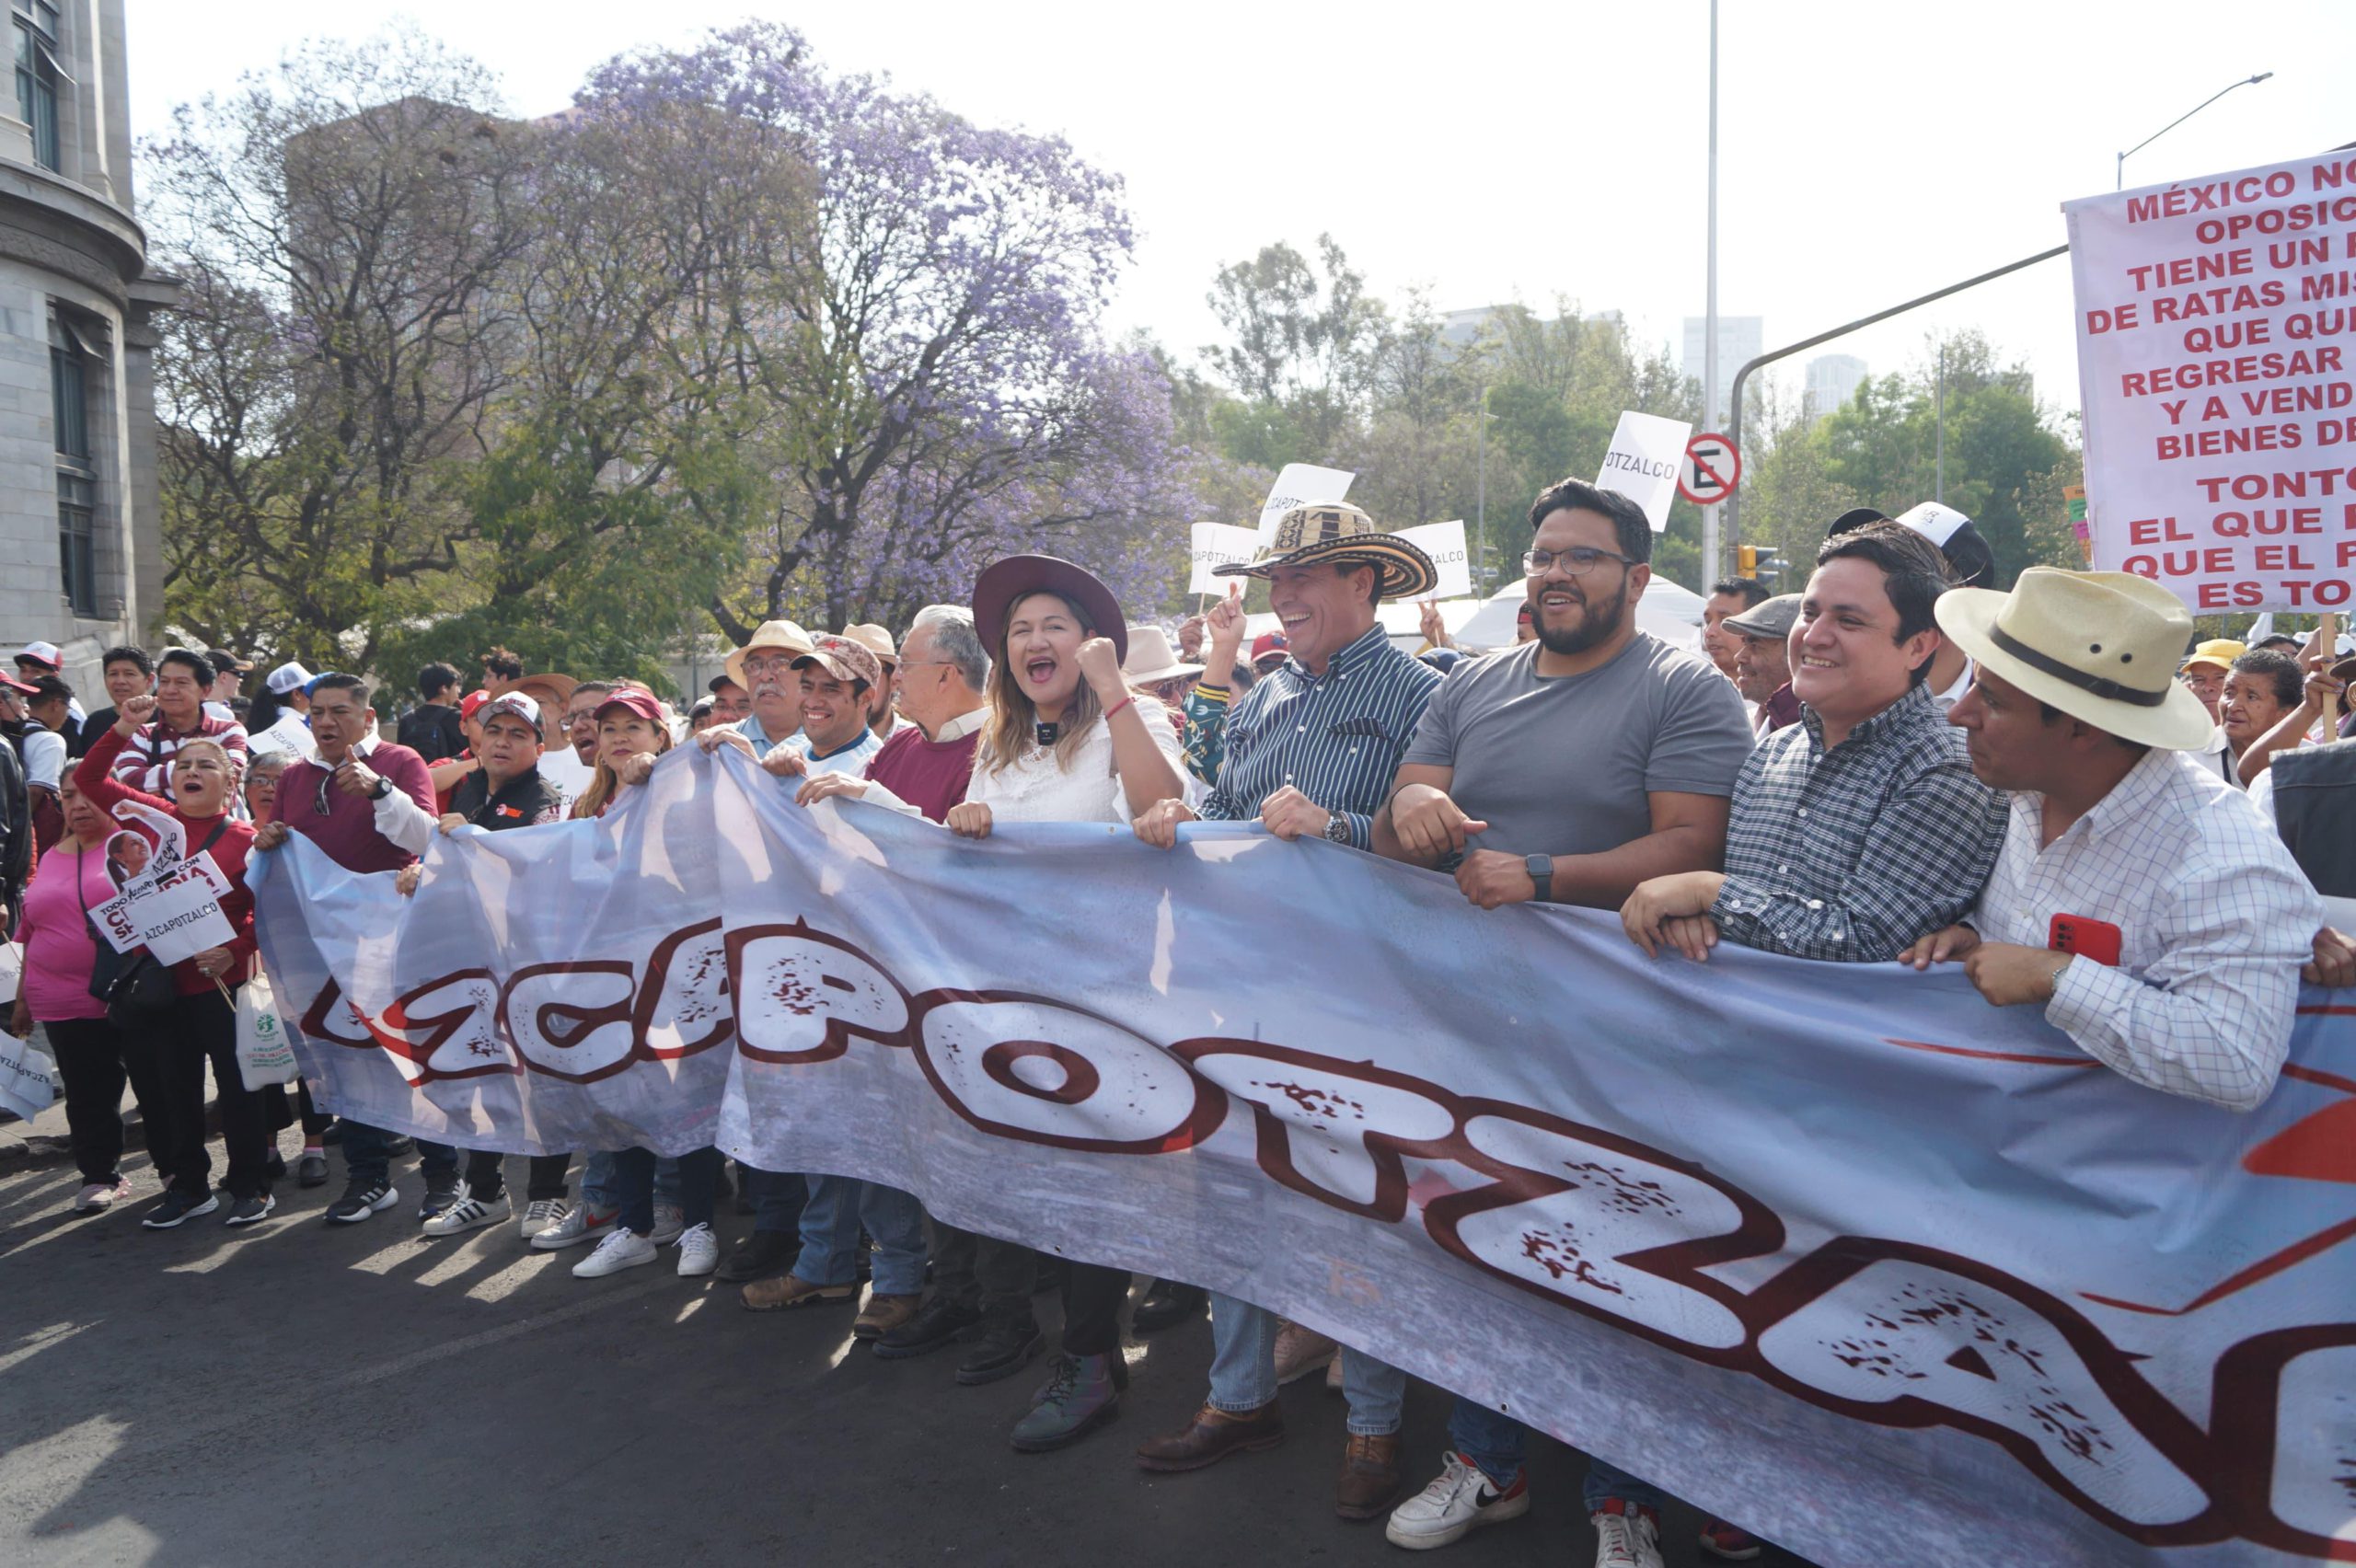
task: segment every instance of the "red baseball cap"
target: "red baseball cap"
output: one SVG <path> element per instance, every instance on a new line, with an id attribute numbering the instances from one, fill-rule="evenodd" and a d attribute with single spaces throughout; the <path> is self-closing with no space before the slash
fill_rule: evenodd
<path id="1" fill-rule="evenodd" d="M 1263 634 L 1254 640 L 1252 646 L 1250 662 L 1256 667 L 1264 658 L 1272 653 L 1284 654 L 1288 657 L 1288 642 L 1283 633 L 1272 631 Z"/>
<path id="2" fill-rule="evenodd" d="M 634 686 L 618 689 L 597 707 L 594 716 L 601 721 L 607 710 L 619 708 L 632 715 L 660 725 L 666 721 L 662 703 L 651 693 Z"/>
<path id="3" fill-rule="evenodd" d="M 23 694 L 29 695 L 37 694 L 40 689 L 38 686 L 21 680 L 5 673 L 0 673 L 0 684 Z"/>
<path id="4" fill-rule="evenodd" d="M 461 705 L 462 720 L 472 720 L 484 703 L 491 699 L 487 689 L 479 688 L 464 697 Z"/>

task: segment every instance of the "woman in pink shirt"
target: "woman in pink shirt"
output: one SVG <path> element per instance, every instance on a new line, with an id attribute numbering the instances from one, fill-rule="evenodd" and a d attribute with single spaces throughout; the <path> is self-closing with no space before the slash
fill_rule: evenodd
<path id="1" fill-rule="evenodd" d="M 112 828 L 69 772 L 61 780 L 65 834 L 43 855 L 29 890 L 16 936 L 25 946 L 25 975 L 8 1023 L 10 1033 L 26 1036 L 35 1022 L 42 1024 L 64 1080 L 70 1145 L 83 1182 L 71 1205 L 75 1214 L 105 1210 L 133 1191 L 118 1166 L 124 1146 L 120 1105 L 127 1079 L 148 1127 L 159 1126 L 166 1101 L 154 1044 L 116 1029 L 107 1018 L 105 1003 L 91 992 L 98 941 L 86 911 L 116 896 L 104 847 Z"/>

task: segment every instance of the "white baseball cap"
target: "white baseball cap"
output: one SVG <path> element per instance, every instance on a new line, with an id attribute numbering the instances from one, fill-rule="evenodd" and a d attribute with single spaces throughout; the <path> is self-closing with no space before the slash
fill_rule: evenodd
<path id="1" fill-rule="evenodd" d="M 265 685 L 269 692 L 276 696 L 283 696 L 306 686 L 313 679 L 312 674 L 297 662 L 290 661 L 272 669 L 266 677 Z"/>
<path id="2" fill-rule="evenodd" d="M 33 640 L 22 647 L 14 657 L 18 660 L 29 660 L 40 663 L 52 669 L 62 668 L 61 651 L 56 645 L 45 640 Z"/>

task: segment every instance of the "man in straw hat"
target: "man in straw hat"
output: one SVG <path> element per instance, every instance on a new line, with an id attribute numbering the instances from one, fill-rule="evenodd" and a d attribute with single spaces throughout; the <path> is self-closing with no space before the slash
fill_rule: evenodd
<path id="1" fill-rule="evenodd" d="M 792 737 L 801 728 L 801 682 L 794 665 L 814 649 L 813 637 L 795 622 L 773 619 L 757 627 L 745 646 L 729 654 L 723 665 L 726 677 L 749 694 L 752 712 L 733 725 L 715 725 L 697 737 L 707 751 L 721 744 L 736 744 L 760 761 L 771 748 Z"/>
<path id="2" fill-rule="evenodd" d="M 2208 735 L 2209 721 L 2200 698 L 2172 678 L 2172 663 L 2191 631 L 2189 613 L 2170 592 L 2137 575 L 2030 568 L 2009 594 L 1962 589 L 1939 602 L 1939 626 L 1976 661 L 1979 677 L 1951 716 L 1967 733 L 1971 768 L 1985 784 L 2013 792 L 2003 847 L 1985 889 L 1965 919 L 1916 941 L 1903 956 L 1918 967 L 1957 959 L 1992 1006 L 2035 1004 L 2085 1053 L 2141 1084 L 2240 1110 L 2254 1109 L 2269 1094 L 2287 1052 L 2302 969 L 2322 919 L 2322 904 L 2272 829 L 2239 793 L 2187 757 Z"/>
<path id="3" fill-rule="evenodd" d="M 1225 760 L 1199 814 L 1176 799 L 1158 801 L 1135 824 L 1138 837 L 1163 848 L 1174 847 L 1177 825 L 1194 820 L 1258 820 L 1279 838 L 1319 837 L 1365 849 L 1371 845 L 1372 820 L 1440 674 L 1392 647 L 1375 615 L 1380 598 L 1426 594 L 1438 581 L 1434 565 L 1414 544 L 1381 531 L 1366 513 L 1345 502 L 1322 502 L 1292 508 L 1251 563 L 1217 567 L 1219 574 L 1264 578 L 1288 643 L 1289 659 L 1237 701 L 1225 727 Z M 1200 1469 L 1237 1451 L 1271 1447 L 1284 1436 L 1278 1384 L 1327 1365 L 1337 1352 L 1333 1341 L 1294 1326 L 1280 1332 L 1274 1313 L 1221 1295 L 1214 1298 L 1215 1353 L 1208 1398 L 1182 1430 L 1140 1447 L 1140 1468 L 1162 1472 Z M 1344 1358 L 1349 1435 L 1336 1492 L 1336 1511 L 1349 1518 L 1375 1517 L 1396 1494 L 1403 1374 L 1354 1350 Z"/>

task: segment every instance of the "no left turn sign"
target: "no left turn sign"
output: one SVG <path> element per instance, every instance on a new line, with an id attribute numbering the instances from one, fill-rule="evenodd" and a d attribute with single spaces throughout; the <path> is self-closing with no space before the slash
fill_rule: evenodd
<path id="1" fill-rule="evenodd" d="M 1735 490 L 1740 476 L 1740 456 L 1733 443 L 1722 434 L 1707 433 L 1693 436 L 1689 442 L 1680 467 L 1678 488 L 1683 498 L 1697 505 L 1707 506 L 1724 502 Z"/>

